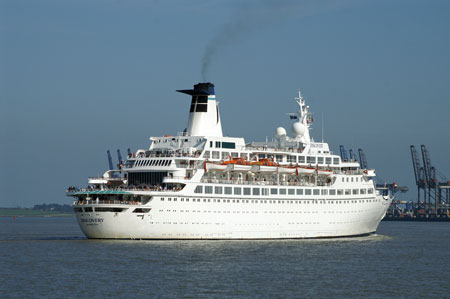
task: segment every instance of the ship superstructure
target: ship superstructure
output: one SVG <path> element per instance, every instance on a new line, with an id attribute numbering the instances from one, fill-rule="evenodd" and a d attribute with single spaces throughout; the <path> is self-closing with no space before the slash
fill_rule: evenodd
<path id="1" fill-rule="evenodd" d="M 178 91 L 192 96 L 187 129 L 182 133 L 160 137 L 150 137 L 151 144 L 149 149 L 142 149 L 128 155 L 126 161 L 119 161 L 118 169 L 110 169 L 100 178 L 89 178 L 89 187 L 81 189 L 70 187 L 67 194 L 76 198 L 74 205 L 76 217 L 83 232 L 89 238 L 158 239 L 231 239 L 308 238 L 366 235 L 375 232 L 392 199 L 378 194 L 374 184 L 375 170 L 361 169 L 357 160 L 345 161 L 331 152 L 327 143 L 314 141 L 310 135 L 312 117 L 299 90 L 296 100 L 300 110 L 289 115 L 295 121 L 292 126 L 293 137 L 289 137 L 284 128 L 277 128 L 273 141 L 246 143 L 244 139 L 223 136 L 220 115 L 213 83 L 199 83 L 192 89 Z"/>

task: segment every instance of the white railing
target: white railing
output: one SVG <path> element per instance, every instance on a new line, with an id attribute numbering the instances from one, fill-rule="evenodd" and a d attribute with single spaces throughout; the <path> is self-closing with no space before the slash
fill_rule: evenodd
<path id="1" fill-rule="evenodd" d="M 71 194 L 79 192 L 86 192 L 105 191 L 125 191 L 123 192 L 132 191 L 153 191 L 162 192 L 166 191 L 171 192 L 176 191 L 180 191 L 183 189 L 180 187 L 176 187 L 170 188 L 159 186 L 153 186 L 149 187 L 144 187 L 114 188 L 106 188 L 102 189 L 96 188 L 76 188 L 72 187 L 66 190 L 67 193 Z M 121 194 L 116 194 L 119 195 Z"/>
<path id="2" fill-rule="evenodd" d="M 139 201 L 130 201 L 110 200 L 100 200 L 93 199 L 95 200 L 89 200 L 75 201 L 74 204 L 77 205 L 90 205 L 94 204 L 121 205 L 142 205 L 143 203 Z"/>
<path id="3" fill-rule="evenodd" d="M 333 183 L 318 182 L 317 184 L 305 182 L 281 182 L 279 183 L 275 181 L 256 181 L 234 180 L 228 180 L 206 179 L 202 179 L 201 182 L 202 183 L 227 184 L 237 185 L 237 184 L 241 185 L 264 186 L 297 186 L 306 187 L 327 186 L 331 186 L 332 184 Z"/>

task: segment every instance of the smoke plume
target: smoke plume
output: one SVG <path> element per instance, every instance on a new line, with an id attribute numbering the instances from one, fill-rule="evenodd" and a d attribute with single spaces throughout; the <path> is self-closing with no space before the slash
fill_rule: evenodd
<path id="1" fill-rule="evenodd" d="M 326 0 L 318 2 L 314 0 L 240 0 L 235 2 L 229 20 L 224 24 L 207 44 L 205 50 L 202 60 L 202 66 L 201 73 L 204 83 L 208 80 L 208 73 L 213 62 L 221 51 L 228 46 L 231 46 L 251 37 L 257 31 L 262 31 L 291 17 L 302 17 L 338 6 L 341 6 L 345 0 L 339 1 L 334 1 Z"/>

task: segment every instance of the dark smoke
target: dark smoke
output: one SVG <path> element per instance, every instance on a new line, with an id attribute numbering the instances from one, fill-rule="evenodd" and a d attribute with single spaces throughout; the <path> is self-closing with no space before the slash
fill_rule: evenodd
<path id="1" fill-rule="evenodd" d="M 255 31 L 261 31 L 291 17 L 303 17 L 322 10 L 342 5 L 345 0 L 335 1 L 324 0 L 319 2 L 314 0 L 239 0 L 233 2 L 234 4 L 229 21 L 225 23 L 207 44 L 205 50 L 202 60 L 202 65 L 201 74 L 204 82 L 208 81 L 208 73 L 212 63 L 222 49 L 229 46 L 251 37 Z"/>

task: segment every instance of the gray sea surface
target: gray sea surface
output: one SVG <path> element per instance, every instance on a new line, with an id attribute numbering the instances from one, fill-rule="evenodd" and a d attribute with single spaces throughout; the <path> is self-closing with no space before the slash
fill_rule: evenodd
<path id="1" fill-rule="evenodd" d="M 358 297 L 381 298 L 387 297 L 414 298 L 450 298 L 450 223 L 381 222 L 376 235 L 354 238 L 313 240 L 203 241 L 139 241 L 87 240 L 81 232 L 74 217 L 54 218 L 0 218 L 0 298 L 87 298 L 91 297 L 154 298 L 222 298 L 226 297 L 255 298 L 323 298 L 327 297 L 352 298 Z"/>

